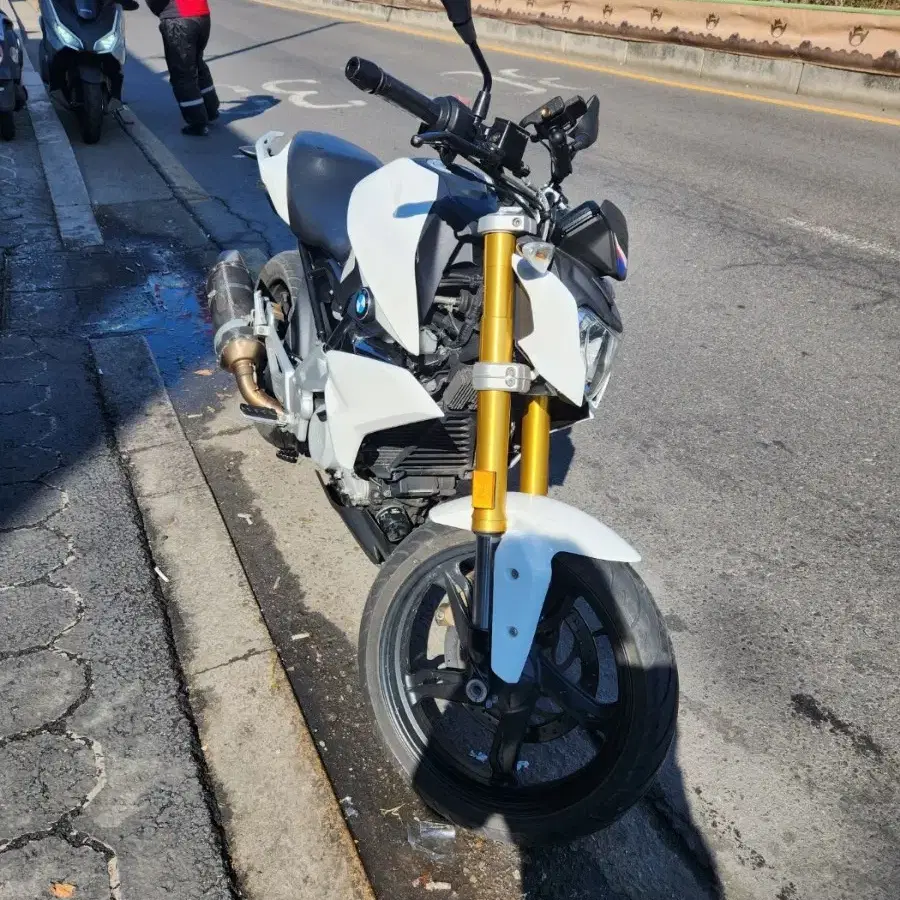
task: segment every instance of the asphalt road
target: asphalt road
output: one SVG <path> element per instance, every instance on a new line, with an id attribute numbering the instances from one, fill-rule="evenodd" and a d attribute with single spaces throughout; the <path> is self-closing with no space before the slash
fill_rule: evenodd
<path id="1" fill-rule="evenodd" d="M 521 116 L 558 91 L 598 92 L 602 106 L 602 134 L 568 183 L 571 199 L 610 197 L 630 218 L 632 275 L 618 293 L 627 339 L 600 417 L 573 434 L 574 456 L 558 455 L 556 494 L 605 520 L 642 550 L 642 572 L 670 622 L 682 677 L 683 701 L 676 756 L 653 798 L 605 835 L 551 853 L 522 855 L 462 841 L 451 870 L 461 897 L 747 898 L 895 898 L 900 884 L 898 641 L 898 529 L 900 273 L 900 128 L 494 54 L 496 113 Z M 191 435 L 313 724 L 339 797 L 352 792 L 361 813 L 350 821 L 382 896 L 415 896 L 402 817 L 384 811 L 407 801 L 354 712 L 353 651 L 358 614 L 373 573 L 322 499 L 309 467 L 275 466 L 272 453 L 224 411 L 198 418 Z M 387 159 L 406 153 L 414 123 L 400 111 L 356 92 L 341 76 L 348 56 L 365 55 L 427 93 L 474 94 L 473 66 L 462 46 L 236 0 L 218 0 L 208 56 L 228 112 L 208 140 L 185 139 L 166 81 L 156 24 L 146 10 L 128 17 L 127 101 L 201 183 L 278 250 L 292 239 L 268 208 L 253 163 L 238 157 L 238 147 L 271 129 L 335 131 Z M 236 513 L 253 513 L 252 532 Z M 290 640 L 310 630 L 315 640 Z"/>

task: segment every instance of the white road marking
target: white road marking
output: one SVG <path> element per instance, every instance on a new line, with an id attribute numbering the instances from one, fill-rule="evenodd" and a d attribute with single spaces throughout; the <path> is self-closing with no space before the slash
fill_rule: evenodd
<path id="1" fill-rule="evenodd" d="M 224 84 L 219 82 L 217 82 L 215 86 L 218 92 L 225 90 L 229 90 L 239 96 L 248 96 L 252 94 L 251 90 L 243 86 L 239 85 Z"/>
<path id="2" fill-rule="evenodd" d="M 900 262 L 900 250 L 886 246 L 835 230 L 826 226 L 821 226 L 791 217 L 781 220 L 783 224 L 847 248 L 883 257 Z"/>
<path id="3" fill-rule="evenodd" d="M 319 110 L 332 110 L 337 109 L 362 107 L 366 105 L 366 102 L 361 100 L 350 100 L 345 103 L 331 104 L 317 104 L 306 100 L 306 97 L 316 95 L 318 91 L 304 91 L 302 92 L 295 92 L 290 95 L 289 99 L 291 103 L 303 108 Z"/>
<path id="4" fill-rule="evenodd" d="M 317 90 L 306 89 L 300 90 L 282 87 L 282 85 L 300 84 L 305 85 L 317 85 L 318 81 L 310 79 L 284 79 L 267 82 L 261 88 L 272 93 L 288 95 L 289 101 L 298 107 L 319 110 L 327 110 L 364 107 L 367 101 L 354 99 L 343 103 L 331 104 L 323 104 L 311 102 L 307 98 L 319 94 Z"/>
<path id="5" fill-rule="evenodd" d="M 565 91 L 582 92 L 588 89 L 559 84 L 559 77 L 538 78 L 520 74 L 517 68 L 502 69 L 492 77 L 494 82 L 504 84 L 518 89 L 528 95 L 538 95 L 558 90 Z M 440 73 L 444 76 L 470 76 L 480 81 L 482 77 L 480 72 L 468 70 L 459 70 Z"/>
<path id="6" fill-rule="evenodd" d="M 282 80 L 276 80 L 267 82 L 262 85 L 262 90 L 278 94 L 291 94 L 294 90 L 282 88 L 281 85 L 292 84 L 314 85 L 319 82 L 309 79 L 284 79 Z"/>

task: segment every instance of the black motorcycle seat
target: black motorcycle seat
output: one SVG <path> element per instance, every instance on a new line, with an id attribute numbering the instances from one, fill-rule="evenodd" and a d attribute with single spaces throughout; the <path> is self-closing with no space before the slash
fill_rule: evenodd
<path id="1" fill-rule="evenodd" d="M 288 185 L 288 210 L 291 229 L 297 238 L 307 246 L 323 250 L 339 262 L 344 262 L 349 257 L 351 249 L 347 228 L 347 211 L 352 190 L 361 180 L 382 166 L 380 160 L 361 148 L 336 136 L 314 132 L 299 132 L 293 137 L 288 153 L 287 171 Z"/>

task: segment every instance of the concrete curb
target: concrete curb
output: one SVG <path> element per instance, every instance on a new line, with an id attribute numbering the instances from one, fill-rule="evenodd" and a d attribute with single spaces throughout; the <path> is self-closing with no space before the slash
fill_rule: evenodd
<path id="1" fill-rule="evenodd" d="M 124 105 L 116 114 L 116 119 L 120 125 L 157 170 L 176 198 L 185 205 L 189 206 L 209 201 L 210 197 L 198 182 L 189 173 L 176 157 L 154 133 L 138 119 L 130 107 Z"/>
<path id="2" fill-rule="evenodd" d="M 22 48 L 23 66 L 23 82 L 29 93 L 27 108 L 34 129 L 45 178 L 51 198 L 61 239 L 66 247 L 72 249 L 103 245 L 103 238 L 94 216 L 88 192 L 69 139 L 40 77 L 34 68 L 28 53 L 23 32 L 24 24 L 14 3 L 10 0 L 13 13 L 18 22 L 17 30 Z"/>
<path id="3" fill-rule="evenodd" d="M 900 110 L 900 77 L 866 73 L 817 65 L 801 61 L 752 56 L 669 43 L 642 42 L 545 28 L 536 24 L 525 24 L 475 16 L 483 45 L 489 40 L 510 49 L 523 48 L 550 51 L 561 56 L 614 64 L 618 67 L 679 73 L 692 77 L 786 92 L 793 95 L 841 101 Z M 321 14 L 334 11 L 335 16 L 417 27 L 449 37 L 453 34 L 443 13 L 401 8 L 350 0 L 253 0 L 263 5 L 274 5 Z"/>
<path id="4" fill-rule="evenodd" d="M 266 260 L 270 254 L 264 240 L 255 238 L 244 233 L 236 242 L 232 236 L 246 231 L 246 227 L 227 208 L 222 202 L 208 193 L 149 127 L 143 124 L 130 107 L 124 105 L 115 115 L 124 132 L 132 139 L 171 190 L 173 195 L 185 208 L 197 223 L 209 240 L 220 248 L 239 244 L 242 250 L 254 250 L 267 251 Z"/>
<path id="5" fill-rule="evenodd" d="M 137 504 L 141 512 L 173 625 L 175 640 L 230 855 L 243 895 L 252 900 L 295 900 L 298 896 L 335 900 L 374 900 L 374 895 L 326 774 L 220 513 L 168 396 L 151 351 L 143 336 L 97 338 L 90 343 L 102 376 L 103 396 L 116 424 L 116 441 L 129 469 Z"/>

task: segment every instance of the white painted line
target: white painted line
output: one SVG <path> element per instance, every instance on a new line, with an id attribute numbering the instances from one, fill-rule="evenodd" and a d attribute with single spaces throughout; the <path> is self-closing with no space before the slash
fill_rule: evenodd
<path id="1" fill-rule="evenodd" d="M 25 47 L 27 42 L 23 33 L 21 19 L 17 30 L 23 51 L 23 82 L 29 93 L 27 108 L 36 137 L 45 177 L 56 217 L 60 236 L 64 244 L 70 248 L 99 246 L 103 244 L 103 237 L 95 219 L 89 195 L 72 147 L 39 75 L 34 69 Z"/>
<path id="2" fill-rule="evenodd" d="M 791 217 L 782 220 L 782 224 L 821 238 L 829 242 L 845 248 L 886 258 L 895 261 L 900 261 L 900 249 L 893 248 L 857 237 L 828 227 L 818 225 L 799 219 Z"/>
<path id="3" fill-rule="evenodd" d="M 311 102 L 305 98 L 317 95 L 318 91 L 309 89 L 305 90 L 298 90 L 280 87 L 283 85 L 297 84 L 316 85 L 320 82 L 310 79 L 282 79 L 268 82 L 262 85 L 262 89 L 271 93 L 286 94 L 290 102 L 299 107 L 308 109 L 321 110 L 328 110 L 359 107 L 366 106 L 366 101 L 353 99 L 344 103 L 330 104 L 320 104 Z"/>

